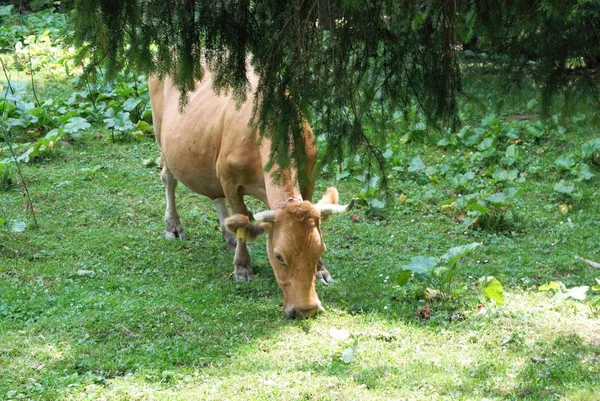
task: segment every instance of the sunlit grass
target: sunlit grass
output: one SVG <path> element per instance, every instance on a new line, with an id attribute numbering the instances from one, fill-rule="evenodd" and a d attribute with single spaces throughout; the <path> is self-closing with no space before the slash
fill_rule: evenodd
<path id="1" fill-rule="evenodd" d="M 391 190 L 407 197 L 374 214 L 363 206 L 352 212 L 356 217 L 336 216 L 322 226 L 328 250 L 324 258 L 336 282 L 316 288 L 327 311 L 311 321 L 286 321 L 281 307 L 282 297 L 266 257 L 264 238 L 251 245 L 256 280 L 242 285 L 231 280 L 233 256 L 225 251 L 212 203 L 179 186 L 178 204 L 188 241 L 166 241 L 163 237 L 164 194 L 156 167 L 145 167 L 143 161 L 158 156 L 157 146 L 148 138 L 112 144 L 106 131 L 95 129 L 73 144 L 60 144 L 52 156 L 23 166 L 40 225 L 33 229 L 18 180 L 0 195 L 0 217 L 9 223 L 0 230 L 0 399 L 83 400 L 471 400 L 595 400 L 600 386 L 600 322 L 587 303 L 537 292 L 540 285 L 555 280 L 569 287 L 593 284 L 599 273 L 574 259 L 578 255 L 600 261 L 597 237 L 600 224 L 597 178 L 582 186 L 583 200 L 561 199 L 552 189 L 559 178 L 553 162 L 563 151 L 572 151 L 597 132 L 587 125 L 572 128 L 580 136 L 553 136 L 536 145 L 523 144 L 521 152 L 529 173 L 518 212 L 522 216 L 509 231 L 468 230 L 452 216 L 441 213 L 439 205 L 451 192 L 443 180 L 435 183 L 391 173 Z M 453 246 L 479 242 L 481 246 L 461 262 L 455 285 L 464 289 L 463 295 L 448 302 L 431 301 L 429 320 L 417 312 L 428 304 L 419 295 L 416 283 L 400 289 L 395 283 L 398 270 L 414 256 L 439 256 Z M 428 145 L 407 144 L 407 164 L 414 152 L 429 166 L 465 155 Z M 494 275 L 505 287 L 506 306 L 496 307 L 482 296 L 478 281 L 480 277 Z M 338 186 L 343 203 L 358 193 L 362 185 L 350 177 L 338 183 L 324 173 L 317 182 L 317 198 L 330 185 Z M 10 233 L 13 220 L 29 223 L 24 233 Z M 567 200 L 572 208 L 563 215 L 558 206 Z M 331 333 L 347 332 L 346 338 Z"/>

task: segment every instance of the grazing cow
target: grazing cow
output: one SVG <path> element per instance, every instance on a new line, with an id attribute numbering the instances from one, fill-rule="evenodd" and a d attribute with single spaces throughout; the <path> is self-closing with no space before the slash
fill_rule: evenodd
<path id="1" fill-rule="evenodd" d="M 225 240 L 230 250 L 235 249 L 234 278 L 249 281 L 253 274 L 246 242 L 264 233 L 268 233 L 267 252 L 277 281 L 284 294 L 284 311 L 288 317 L 309 317 L 323 309 L 315 290 L 315 276 L 321 281 L 328 283 L 332 280 L 320 257 L 325 248 L 322 238 L 320 225 L 324 216 L 347 212 L 352 205 L 338 205 L 338 191 L 331 187 L 317 204 L 310 203 L 314 186 L 312 177 L 316 156 L 315 140 L 311 128 L 306 124 L 305 139 L 307 161 L 304 171 L 289 170 L 284 172 L 284 179 L 275 185 L 270 173 L 265 171 L 270 152 L 270 140 L 259 141 L 249 123 L 252 116 L 252 102 L 245 102 L 239 109 L 233 96 L 218 96 L 213 92 L 211 74 L 206 70 L 203 81 L 198 83 L 195 91 L 189 94 L 189 102 L 182 114 L 179 109 L 179 92 L 170 77 L 160 80 L 154 77 L 149 80 L 150 97 L 153 111 L 153 121 L 156 138 L 161 150 L 162 180 L 166 190 L 166 209 L 165 218 L 167 238 L 185 238 L 175 203 L 175 187 L 179 181 L 192 190 L 211 199 L 215 206 Z M 271 210 L 253 215 L 255 222 L 251 222 L 248 210 L 243 200 L 245 194 L 261 199 Z M 301 188 L 295 183 L 297 174 L 304 174 L 310 184 Z M 235 215 L 230 218 L 227 203 Z M 254 76 L 252 85 L 257 84 Z"/>

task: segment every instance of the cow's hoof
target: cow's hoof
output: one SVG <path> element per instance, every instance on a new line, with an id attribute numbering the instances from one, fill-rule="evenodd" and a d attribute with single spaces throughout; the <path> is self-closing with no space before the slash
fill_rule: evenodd
<path id="1" fill-rule="evenodd" d="M 181 229 L 171 231 L 167 230 L 165 232 L 165 238 L 168 240 L 176 239 L 185 240 L 185 235 L 183 231 L 183 229 L 179 228 Z"/>
<path id="2" fill-rule="evenodd" d="M 316 278 L 317 282 L 325 284 L 329 284 L 333 283 L 334 280 L 327 270 L 323 269 L 325 270 L 318 270 L 316 273 Z"/>
<path id="3" fill-rule="evenodd" d="M 233 280 L 236 282 L 244 282 L 251 281 L 253 278 L 253 272 L 251 268 L 242 266 L 235 266 L 235 270 L 232 274 Z"/>

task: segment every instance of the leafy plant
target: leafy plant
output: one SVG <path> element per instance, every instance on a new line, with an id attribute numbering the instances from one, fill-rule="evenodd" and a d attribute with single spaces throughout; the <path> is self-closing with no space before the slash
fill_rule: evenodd
<path id="1" fill-rule="evenodd" d="M 564 299 L 571 298 L 576 300 L 583 301 L 586 299 L 586 294 L 589 289 L 589 286 L 580 286 L 576 287 L 568 288 L 560 281 L 553 281 L 539 287 L 537 291 L 543 292 L 547 292 L 553 294 L 556 298 L 561 300 Z"/>
<path id="2" fill-rule="evenodd" d="M 591 287 L 589 286 L 580 286 L 568 288 L 560 281 L 553 281 L 539 287 L 537 291 L 551 293 L 559 302 L 569 298 L 578 301 L 586 302 L 591 311 L 592 315 L 596 316 L 600 315 L 600 278 L 595 278 L 596 284 Z M 588 297 L 588 292 L 591 288 L 592 293 L 599 293 L 594 296 Z"/>
<path id="3" fill-rule="evenodd" d="M 582 148 L 585 148 L 585 152 L 591 152 L 585 156 L 583 152 L 578 154 L 572 153 L 566 154 L 559 157 L 555 160 L 554 164 L 562 171 L 569 172 L 572 176 L 576 177 L 575 180 L 579 182 L 583 181 L 587 181 L 593 178 L 594 176 L 589 165 L 584 161 L 587 159 L 591 159 L 595 153 L 595 147 L 589 143 L 584 144 Z M 600 150 L 600 137 L 598 142 Z"/>
<path id="4" fill-rule="evenodd" d="M 487 276 L 480 279 L 481 288 L 484 295 L 488 300 L 493 301 L 497 305 L 502 306 L 505 302 L 502 285 L 497 279 L 492 276 Z"/>
<path id="5" fill-rule="evenodd" d="M 22 40 L 31 35 L 39 36 L 45 33 L 55 43 L 61 41 L 64 36 L 64 29 L 66 25 L 66 14 L 54 12 L 54 9 L 48 9 L 41 12 L 26 14 L 21 14 L 17 13 L 12 4 L 4 6 L 0 6 L 0 49 L 12 49 L 17 42 Z"/>
<path id="6" fill-rule="evenodd" d="M 471 194 L 460 196 L 456 199 L 451 198 L 445 201 L 440 204 L 442 210 L 457 210 L 460 214 L 458 218 L 467 228 L 478 228 L 494 230 L 499 230 L 509 228 L 514 220 L 514 210 L 519 198 L 523 192 L 523 188 L 514 187 L 507 188 L 500 192 L 489 193 L 484 190 Z"/>
<path id="7" fill-rule="evenodd" d="M 447 300 L 454 296 L 459 295 L 461 291 L 456 285 L 455 278 L 461 259 L 471 252 L 481 244 L 478 243 L 473 243 L 466 245 L 452 248 L 441 257 L 421 256 L 413 257 L 407 265 L 403 265 L 397 277 L 397 283 L 400 287 L 407 285 L 412 276 L 422 284 L 422 295 L 427 298 L 439 298 L 443 300 Z M 493 286 L 485 285 L 484 288 L 496 298 L 501 299 L 501 294 Z"/>
<path id="8" fill-rule="evenodd" d="M 385 196 L 380 192 L 379 187 L 380 176 L 356 175 L 355 179 L 359 181 L 363 184 L 362 188 L 358 195 L 358 199 L 368 204 L 371 208 L 380 209 L 385 207 L 386 203 Z"/>
<path id="9" fill-rule="evenodd" d="M 600 167 L 600 138 L 595 138 L 583 144 L 581 148 L 581 157 L 584 162 L 591 162 Z"/>
<path id="10" fill-rule="evenodd" d="M 590 181 L 595 175 L 592 170 L 591 165 L 600 165 L 600 138 L 596 138 L 582 144 L 580 151 L 564 154 L 555 159 L 554 164 L 562 173 L 569 173 L 571 179 L 577 182 Z M 576 199 L 582 199 L 582 192 L 577 190 L 576 184 L 566 179 L 561 179 L 554 187 L 554 191 L 561 196 L 567 196 Z"/>

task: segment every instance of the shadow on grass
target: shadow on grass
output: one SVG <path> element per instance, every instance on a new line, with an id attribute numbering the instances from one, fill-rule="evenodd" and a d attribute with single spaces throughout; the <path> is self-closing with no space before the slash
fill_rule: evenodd
<path id="1" fill-rule="evenodd" d="M 598 393 L 592 394 L 584 390 L 591 385 L 597 389 L 600 384 L 600 367 L 598 362 L 600 358 L 600 347 L 584 342 L 581 337 L 575 334 L 560 336 L 551 343 L 541 347 L 539 356 L 531 357 L 519 374 L 517 378 L 519 384 L 516 395 L 521 399 L 534 400 L 551 400 L 555 399 L 584 400 L 598 399 Z"/>

